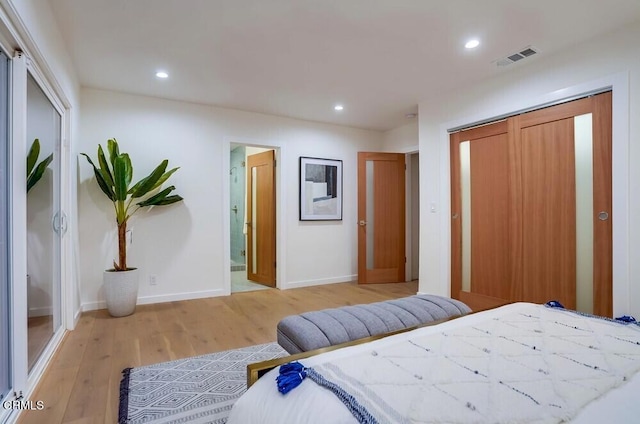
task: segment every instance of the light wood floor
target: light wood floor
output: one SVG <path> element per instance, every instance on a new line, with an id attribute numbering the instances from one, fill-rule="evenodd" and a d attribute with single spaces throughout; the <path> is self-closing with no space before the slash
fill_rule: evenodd
<path id="1" fill-rule="evenodd" d="M 122 318 L 111 318 L 105 309 L 84 313 L 76 329 L 67 334 L 31 399 L 44 401 L 45 409 L 41 411 L 27 411 L 21 417 L 18 423 L 70 423 L 77 424 L 100 423 L 116 423 L 121 372 L 125 367 L 133 367 L 263 343 L 276 341 L 276 325 L 284 316 L 324 308 L 385 300 L 416 294 L 418 285 L 416 281 L 408 283 L 368 285 L 345 283 L 280 291 L 275 289 L 238 293 L 230 296 L 139 306 L 134 315 Z"/>

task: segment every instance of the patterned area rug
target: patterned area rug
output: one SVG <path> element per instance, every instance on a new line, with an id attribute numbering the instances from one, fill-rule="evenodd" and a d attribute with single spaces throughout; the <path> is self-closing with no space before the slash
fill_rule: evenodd
<path id="1" fill-rule="evenodd" d="M 150 423 L 154 424 L 185 423 L 207 423 L 224 424 L 236 399 L 246 391 L 246 365 L 288 355 L 276 342 L 254 346 L 135 368 L 124 369 L 120 390 L 119 424 Z"/>

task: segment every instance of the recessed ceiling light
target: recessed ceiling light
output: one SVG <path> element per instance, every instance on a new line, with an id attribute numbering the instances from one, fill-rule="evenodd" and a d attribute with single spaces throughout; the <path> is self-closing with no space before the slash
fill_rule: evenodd
<path id="1" fill-rule="evenodd" d="M 334 110 L 338 111 L 342 111 L 344 108 L 344 106 L 339 104 L 334 106 Z"/>
<path id="2" fill-rule="evenodd" d="M 465 45 L 465 48 L 470 49 L 472 49 L 478 47 L 480 43 L 479 40 L 475 39 L 471 39 L 473 40 L 469 40 Z"/>
<path id="3" fill-rule="evenodd" d="M 169 76 L 167 72 L 163 71 L 159 71 L 155 74 L 157 78 L 165 79 Z"/>

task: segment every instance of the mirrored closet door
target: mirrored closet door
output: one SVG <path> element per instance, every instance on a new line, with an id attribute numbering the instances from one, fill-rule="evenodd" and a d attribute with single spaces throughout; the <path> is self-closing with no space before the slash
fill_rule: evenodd
<path id="1" fill-rule="evenodd" d="M 33 76 L 29 74 L 27 80 L 27 174 L 27 283 L 28 337 L 28 365 L 30 371 L 61 324 L 60 306 L 61 302 L 60 286 L 61 264 L 61 238 L 65 224 L 64 219 L 60 212 L 60 180 L 61 115 Z"/>

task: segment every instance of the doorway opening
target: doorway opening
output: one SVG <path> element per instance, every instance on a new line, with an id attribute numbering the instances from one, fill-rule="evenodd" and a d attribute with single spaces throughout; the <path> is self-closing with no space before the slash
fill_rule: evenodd
<path id="1" fill-rule="evenodd" d="M 274 173 L 275 159 L 268 160 L 275 157 L 275 150 L 267 147 L 259 147 L 231 142 L 229 167 L 230 243 L 229 247 L 231 284 L 231 293 L 259 290 L 275 287 L 275 182 Z M 267 162 L 259 161 L 256 165 L 256 159 L 267 158 Z"/>
<path id="2" fill-rule="evenodd" d="M 420 172 L 419 163 L 419 152 L 416 152 L 407 154 L 407 241 L 407 265 L 406 276 L 408 281 L 419 280 L 419 262 L 420 208 L 420 193 L 419 176 Z"/>

